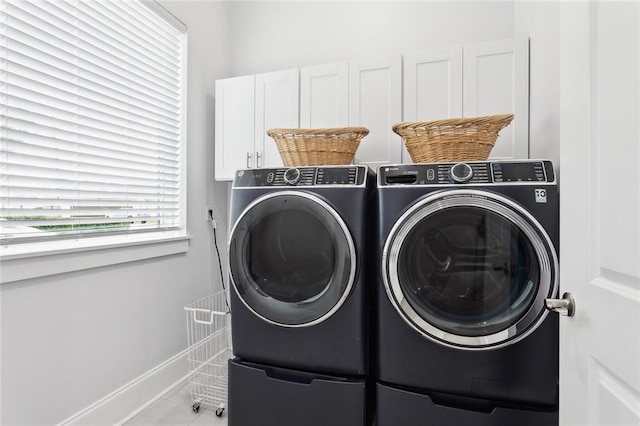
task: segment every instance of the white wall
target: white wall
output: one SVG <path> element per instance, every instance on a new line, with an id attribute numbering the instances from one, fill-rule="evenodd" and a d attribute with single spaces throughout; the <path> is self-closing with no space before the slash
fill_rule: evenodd
<path id="1" fill-rule="evenodd" d="M 221 285 L 212 244 L 212 233 L 205 221 L 205 207 L 211 205 L 217 208 L 221 251 L 226 252 L 226 222 L 227 186 L 213 184 L 213 111 L 214 80 L 227 74 L 227 4 L 214 2 L 166 2 L 162 3 L 188 26 L 189 40 L 188 86 L 188 208 L 188 229 L 192 236 L 187 254 L 159 258 L 4 284 L 0 285 L 1 359 L 1 425 L 53 425 L 68 419 L 141 376 L 185 349 L 186 341 L 184 305 L 205 296 Z M 113 424 L 159 393 L 186 373 L 187 364 L 178 360 L 178 365 L 169 366 L 160 383 L 149 380 L 135 386 L 135 391 L 127 395 L 125 388 L 117 403 L 107 400 L 102 405 L 114 405 L 105 410 L 98 407 L 77 420 L 78 424 Z M 39 268 L 36 259 L 32 268 Z"/>
<path id="2" fill-rule="evenodd" d="M 230 4 L 229 24 L 230 28 L 230 72 L 235 76 L 346 60 L 412 52 L 438 47 L 509 38 L 513 37 L 513 2 L 459 1 L 408 2 L 396 1 L 286 1 L 282 2 L 274 1 L 251 2 L 238 1 Z"/>

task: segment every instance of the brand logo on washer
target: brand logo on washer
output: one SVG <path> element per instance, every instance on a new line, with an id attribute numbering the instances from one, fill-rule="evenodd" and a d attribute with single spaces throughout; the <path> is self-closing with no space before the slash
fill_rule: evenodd
<path id="1" fill-rule="evenodd" d="M 535 201 L 538 203 L 547 203 L 547 194 L 546 189 L 535 189 Z"/>

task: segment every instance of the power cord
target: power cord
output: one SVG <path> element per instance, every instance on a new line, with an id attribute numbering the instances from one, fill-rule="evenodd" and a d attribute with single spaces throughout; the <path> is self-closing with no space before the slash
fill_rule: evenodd
<path id="1" fill-rule="evenodd" d="M 214 246 L 216 253 L 218 262 L 221 281 L 222 288 L 224 292 L 225 296 L 225 303 L 229 312 L 231 311 L 229 304 L 227 300 L 227 293 L 221 261 L 221 257 L 218 245 L 217 238 L 217 228 L 215 220 L 213 217 L 212 209 L 208 211 L 209 220 L 211 227 L 213 231 L 213 235 L 214 239 L 213 240 Z"/>

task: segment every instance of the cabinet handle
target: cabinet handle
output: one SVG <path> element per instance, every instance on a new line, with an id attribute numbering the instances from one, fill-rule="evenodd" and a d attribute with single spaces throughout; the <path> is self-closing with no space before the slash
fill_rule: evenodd
<path id="1" fill-rule="evenodd" d="M 250 152 L 247 152 L 246 158 L 246 162 L 247 168 L 250 168 L 251 166 L 251 162 L 252 156 Z"/>
<path id="2" fill-rule="evenodd" d="M 256 152 L 256 166 L 257 168 L 261 168 L 262 166 L 261 162 L 262 158 L 262 156 L 260 152 Z"/>

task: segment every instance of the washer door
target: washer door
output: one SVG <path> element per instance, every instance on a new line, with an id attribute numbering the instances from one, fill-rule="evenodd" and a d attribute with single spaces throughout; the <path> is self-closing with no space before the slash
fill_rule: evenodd
<path id="1" fill-rule="evenodd" d="M 266 321 L 288 327 L 298 327 L 314 325 L 328 318 L 342 305 L 349 294 L 354 282 L 356 261 L 354 243 L 346 225 L 337 212 L 319 197 L 305 192 L 284 191 L 265 195 L 248 206 L 238 219 L 231 232 L 229 243 L 229 258 L 232 283 L 239 297 L 250 310 Z"/>
<path id="2" fill-rule="evenodd" d="M 546 317 L 545 298 L 554 297 L 557 291 L 558 264 L 555 250 L 547 234 L 539 223 L 521 206 L 506 198 L 496 194 L 478 190 L 452 190 L 431 194 L 412 206 L 397 222 L 391 231 L 384 246 L 382 271 L 387 295 L 404 320 L 426 337 L 444 345 L 464 349 L 486 349 L 499 347 L 516 342 L 535 330 Z"/>

